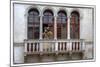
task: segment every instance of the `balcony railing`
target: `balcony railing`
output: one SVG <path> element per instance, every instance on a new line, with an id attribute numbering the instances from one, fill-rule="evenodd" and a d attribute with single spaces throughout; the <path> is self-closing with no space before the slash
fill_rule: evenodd
<path id="1" fill-rule="evenodd" d="M 85 44 L 84 40 L 25 40 L 24 44 L 25 44 L 24 48 L 25 50 L 25 54 L 38 54 L 51 53 L 61 53 L 74 52 L 81 52 L 85 50 Z"/>

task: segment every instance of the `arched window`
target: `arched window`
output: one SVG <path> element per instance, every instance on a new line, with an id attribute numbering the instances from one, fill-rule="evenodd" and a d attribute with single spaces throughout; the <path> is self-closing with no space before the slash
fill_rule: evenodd
<path id="1" fill-rule="evenodd" d="M 71 14 L 71 18 L 70 27 L 70 37 L 73 39 L 79 39 L 80 37 L 79 38 L 80 33 L 79 35 L 80 29 L 80 22 L 79 17 L 80 19 L 79 13 L 77 11 L 73 11 Z"/>
<path id="2" fill-rule="evenodd" d="M 37 9 L 33 8 L 29 10 L 28 13 L 28 39 L 39 39 L 39 28 L 40 24 L 39 13 Z"/>
<path id="3" fill-rule="evenodd" d="M 66 39 L 67 37 L 67 15 L 65 11 L 62 10 L 58 12 L 57 25 L 57 38 L 60 39 Z"/>
<path id="4" fill-rule="evenodd" d="M 48 9 L 44 11 L 43 14 L 43 35 L 44 33 L 43 37 L 44 39 L 48 38 L 46 39 L 53 39 L 54 37 L 54 19 L 52 10 Z M 48 33 L 49 31 L 50 33 L 51 34 Z"/>

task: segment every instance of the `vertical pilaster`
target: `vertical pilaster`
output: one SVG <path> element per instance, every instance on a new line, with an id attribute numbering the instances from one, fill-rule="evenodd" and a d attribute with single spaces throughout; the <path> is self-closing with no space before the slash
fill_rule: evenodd
<path id="1" fill-rule="evenodd" d="M 27 12 L 24 16 L 25 20 L 25 39 L 28 39 L 28 16 Z"/>

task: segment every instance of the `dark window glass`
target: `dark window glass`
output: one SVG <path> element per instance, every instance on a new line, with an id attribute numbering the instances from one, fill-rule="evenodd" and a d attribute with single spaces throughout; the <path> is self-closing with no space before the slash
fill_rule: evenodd
<path id="1" fill-rule="evenodd" d="M 39 12 L 35 9 L 31 9 L 29 12 L 28 16 L 28 20 L 29 24 L 38 23 L 39 23 Z"/>
<path id="2" fill-rule="evenodd" d="M 43 22 L 46 23 L 52 23 L 53 21 L 53 14 L 51 10 L 46 10 L 45 12 L 44 10 Z"/>
<path id="3" fill-rule="evenodd" d="M 79 13 L 75 11 L 71 13 L 71 17 L 70 28 L 70 37 L 73 39 L 79 39 Z"/>
<path id="4" fill-rule="evenodd" d="M 37 9 L 30 9 L 28 13 L 28 39 L 39 39 L 39 33 L 40 21 L 39 13 Z"/>
<path id="5" fill-rule="evenodd" d="M 57 38 L 60 39 L 66 39 L 67 37 L 67 16 L 65 11 L 60 11 L 58 12 L 57 25 Z"/>

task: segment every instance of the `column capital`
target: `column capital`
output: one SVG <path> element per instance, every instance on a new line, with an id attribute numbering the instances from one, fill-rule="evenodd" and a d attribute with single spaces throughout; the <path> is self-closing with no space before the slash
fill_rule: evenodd
<path id="1" fill-rule="evenodd" d="M 72 17 L 70 15 L 66 17 L 69 19 Z"/>

